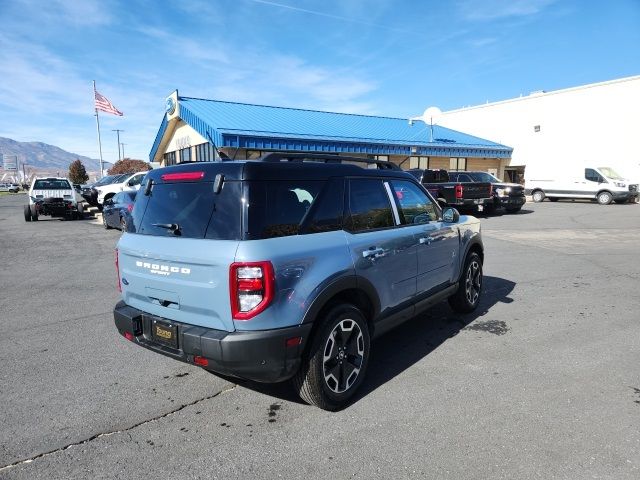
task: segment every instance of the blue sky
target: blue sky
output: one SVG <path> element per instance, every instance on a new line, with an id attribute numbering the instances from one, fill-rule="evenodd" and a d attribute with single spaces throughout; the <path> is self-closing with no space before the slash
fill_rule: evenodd
<path id="1" fill-rule="evenodd" d="M 0 2 L 0 135 L 22 141 L 43 141 L 86 156 L 98 158 L 91 80 L 96 80 L 98 90 L 125 114 L 124 118 L 101 114 L 104 160 L 114 161 L 118 154 L 114 129 L 119 128 L 127 157 L 146 159 L 163 115 L 165 97 L 177 88 L 183 96 L 405 118 L 419 115 L 429 105 L 445 110 L 511 98 L 537 90 L 553 90 L 640 74 L 640 0 L 438 0 L 297 0 L 180 0 L 172 2 L 157 0 L 12 0 Z"/>

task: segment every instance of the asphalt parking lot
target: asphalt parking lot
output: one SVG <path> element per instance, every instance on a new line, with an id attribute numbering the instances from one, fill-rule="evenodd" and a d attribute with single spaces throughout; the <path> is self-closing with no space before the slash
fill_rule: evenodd
<path id="1" fill-rule="evenodd" d="M 117 334 L 110 311 L 118 299 L 113 250 L 120 233 L 86 221 L 43 220 L 26 224 L 22 215 L 23 195 L 0 196 L 0 319 L 0 479 L 66 478 L 278 478 L 627 479 L 640 477 L 640 205 L 609 205 L 574 202 L 527 204 L 521 213 L 481 219 L 486 250 L 483 300 L 476 314 L 457 316 L 444 303 L 374 342 L 368 377 L 356 402 L 338 414 L 303 405 L 286 386 L 261 387 L 236 383 L 134 346 Z"/>

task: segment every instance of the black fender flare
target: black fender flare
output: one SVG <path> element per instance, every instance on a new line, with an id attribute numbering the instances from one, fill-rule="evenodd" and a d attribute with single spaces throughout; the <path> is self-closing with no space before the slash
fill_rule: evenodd
<path id="1" fill-rule="evenodd" d="M 315 298 L 306 312 L 302 320 L 301 324 L 313 323 L 320 312 L 332 298 L 344 291 L 354 289 L 362 291 L 371 303 L 371 321 L 379 315 L 381 307 L 379 298 L 375 288 L 366 278 L 355 275 L 351 275 L 336 279 L 326 286 Z"/>
<path id="2" fill-rule="evenodd" d="M 460 269 L 458 280 L 460 280 L 463 274 L 463 269 L 464 263 L 469 253 L 473 247 L 477 246 L 480 251 L 480 255 L 483 263 L 484 263 L 484 248 L 483 244 L 479 238 L 473 238 L 465 248 L 464 254 L 461 258 Z"/>

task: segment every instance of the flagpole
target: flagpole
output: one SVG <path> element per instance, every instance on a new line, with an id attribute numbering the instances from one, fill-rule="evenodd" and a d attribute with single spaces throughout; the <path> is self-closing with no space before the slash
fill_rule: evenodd
<path id="1" fill-rule="evenodd" d="M 101 179 L 103 175 L 103 160 L 101 144 L 101 138 L 99 120 L 99 116 L 97 108 L 95 108 L 96 92 L 96 87 L 95 80 L 93 80 L 94 98 L 94 106 L 97 128 L 97 132 L 99 148 L 100 160 L 100 173 L 99 175 Z"/>

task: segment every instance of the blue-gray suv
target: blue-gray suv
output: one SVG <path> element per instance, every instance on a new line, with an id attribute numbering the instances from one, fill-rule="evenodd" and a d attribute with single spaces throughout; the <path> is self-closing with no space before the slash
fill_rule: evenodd
<path id="1" fill-rule="evenodd" d="M 370 356 L 370 340 L 446 298 L 456 312 L 473 312 L 481 296 L 483 253 L 479 221 L 472 216 L 460 216 L 454 208 L 441 208 L 417 180 L 393 164 L 381 161 L 323 155 L 271 153 L 256 161 L 226 161 L 211 163 L 188 163 L 149 171 L 137 195 L 130 224 L 117 245 L 116 264 L 122 299 L 113 310 L 117 330 L 130 341 L 164 355 L 222 374 L 262 382 L 290 381 L 304 400 L 329 411 L 344 406 L 363 381 Z"/>

